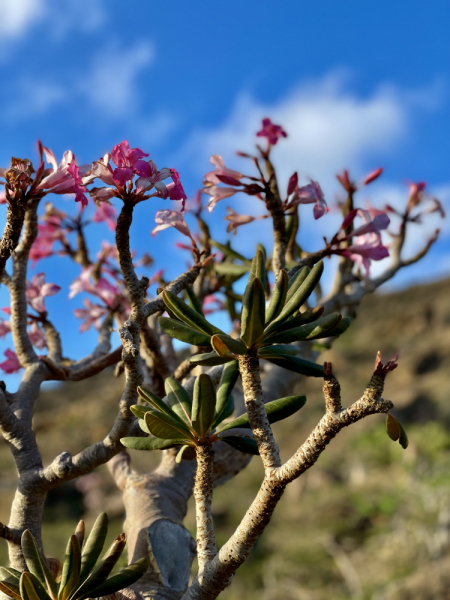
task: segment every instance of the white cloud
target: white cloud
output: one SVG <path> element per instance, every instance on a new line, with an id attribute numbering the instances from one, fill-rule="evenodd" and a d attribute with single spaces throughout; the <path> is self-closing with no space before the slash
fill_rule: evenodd
<path id="1" fill-rule="evenodd" d="M 0 35 L 3 37 L 12 38 L 22 36 L 32 24 L 41 19 L 45 13 L 45 4 L 43 0 L 0 0 Z"/>
<path id="2" fill-rule="evenodd" d="M 118 118 L 127 113 L 129 114 L 139 106 L 137 85 L 139 76 L 142 70 L 149 67 L 152 63 L 154 58 L 154 48 L 149 42 L 142 42 L 125 49 L 115 45 L 110 45 L 96 56 L 91 67 L 85 74 L 76 87 L 75 92 L 86 98 L 92 108 L 101 112 L 103 116 Z"/>

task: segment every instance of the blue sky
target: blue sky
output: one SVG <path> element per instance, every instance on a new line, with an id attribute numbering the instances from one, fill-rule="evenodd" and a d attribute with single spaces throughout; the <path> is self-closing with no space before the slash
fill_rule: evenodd
<path id="1" fill-rule="evenodd" d="M 295 169 L 306 183 L 308 176 L 320 182 L 330 203 L 338 190 L 334 175 L 347 166 L 356 178 L 381 165 L 386 171 L 366 194 L 382 207 L 385 202 L 401 205 L 406 196 L 406 180 L 424 180 L 449 209 L 450 51 L 447 39 L 450 10 L 448 0 L 397 2 L 381 0 L 377 3 L 325 0 L 319 2 L 259 0 L 211 2 L 200 1 L 102 0 L 0 0 L 0 60 L 3 76 L 0 91 L 0 165 L 8 166 L 11 155 L 36 159 L 35 140 L 40 139 L 60 158 L 65 149 L 72 149 L 80 164 L 91 162 L 123 139 L 147 151 L 159 167 L 176 167 L 190 196 L 198 189 L 212 153 L 222 154 L 228 164 L 240 170 L 247 167 L 233 155 L 236 149 L 251 149 L 262 117 L 269 116 L 283 125 L 290 137 L 275 148 L 274 157 L 283 183 Z M 181 236 L 172 230 L 151 238 L 155 210 L 169 206 L 161 200 L 141 206 L 138 220 L 133 227 L 134 247 L 147 250 L 170 275 L 176 275 L 186 260 L 172 245 Z M 450 274 L 450 227 L 444 222 L 442 237 L 424 262 L 398 277 L 397 287 Z M 46 301 L 56 323 L 66 323 L 65 300 L 70 281 L 78 274 L 78 267 L 58 258 L 39 263 L 37 270 L 46 270 L 49 280 L 64 286 L 59 295 Z M 320 247 L 321 236 L 332 234 L 339 219 L 331 214 L 314 224 L 309 207 L 303 207 L 304 246 L 312 250 Z M 250 255 L 259 236 L 270 241 L 270 230 L 263 221 L 240 230 L 234 244 Z M 254 209 L 247 199 L 237 197 L 219 205 L 211 217 L 214 236 L 224 239 L 222 218 L 228 205 L 243 213 Z M 76 342 L 77 321 L 70 325 L 67 353 L 77 355 L 96 336 L 92 331 Z M 410 252 L 419 247 L 437 224 L 433 218 L 425 230 L 417 229 L 407 242 Z M 92 236 L 95 251 L 109 232 L 102 224 Z M 71 210 L 74 201 L 57 198 L 56 205 Z M 71 307 L 81 306 L 81 300 L 73 299 Z M 3 289 L 0 300 L 8 300 Z"/>

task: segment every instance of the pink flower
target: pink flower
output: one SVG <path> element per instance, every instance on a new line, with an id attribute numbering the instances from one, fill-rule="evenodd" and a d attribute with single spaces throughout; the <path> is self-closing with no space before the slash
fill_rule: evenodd
<path id="1" fill-rule="evenodd" d="M 181 212 L 171 211 L 169 208 L 164 210 L 158 210 L 156 214 L 155 221 L 157 225 L 152 232 L 152 236 L 155 236 L 158 232 L 166 229 L 170 227 L 173 227 L 179 231 L 184 235 L 192 239 L 192 237 L 188 227 Z"/>
<path id="2" fill-rule="evenodd" d="M 28 331 L 28 336 L 32 344 L 39 349 L 44 349 L 47 345 L 44 335 L 41 329 L 36 321 L 33 321 L 29 330 Z"/>
<path id="3" fill-rule="evenodd" d="M 410 209 L 418 205 L 422 200 L 422 193 L 426 186 L 426 182 L 412 183 L 412 181 L 409 185 L 410 189 L 408 204 L 408 208 Z"/>
<path id="4" fill-rule="evenodd" d="M 112 206 L 105 202 L 102 202 L 97 208 L 93 218 L 93 222 L 101 222 L 105 221 L 110 230 L 115 231 L 117 224 L 116 222 L 117 218 L 117 213 L 116 209 Z"/>
<path id="5" fill-rule="evenodd" d="M 149 164 L 139 159 L 149 155 L 137 148 L 130 149 L 128 141 L 125 140 L 114 147 L 111 154 L 112 161 L 117 167 L 113 173 L 113 177 L 114 181 L 117 186 L 124 186 L 127 182 L 133 178 L 134 174 L 138 174 L 139 176 L 146 177 L 150 175 L 151 171 Z"/>
<path id="6" fill-rule="evenodd" d="M 288 184 L 287 191 L 287 195 L 289 196 L 294 193 L 298 186 L 298 175 L 296 171 L 290 178 Z"/>
<path id="7" fill-rule="evenodd" d="M 22 368 L 16 353 L 9 349 L 7 349 L 3 354 L 8 358 L 4 362 L 0 363 L 0 367 L 5 373 L 10 374 L 16 372 Z"/>
<path id="8" fill-rule="evenodd" d="M 240 190 L 230 187 L 219 187 L 214 185 L 207 187 L 202 191 L 212 197 L 208 203 L 208 211 L 211 213 L 218 201 L 223 199 L 234 195 Z"/>
<path id="9" fill-rule="evenodd" d="M 365 177 L 363 181 L 363 185 L 367 185 L 375 180 L 380 176 L 383 171 L 383 169 L 382 168 L 378 168 Z"/>
<path id="10" fill-rule="evenodd" d="M 218 177 L 228 177 L 232 179 L 236 180 L 236 185 L 239 185 L 239 180 L 243 178 L 244 175 L 236 171 L 229 169 L 225 166 L 221 156 L 219 155 L 211 155 L 210 162 L 215 166 L 215 170 L 207 173 L 204 178 L 207 181 L 213 184 L 223 183 L 223 180 Z"/>
<path id="11" fill-rule="evenodd" d="M 148 191 L 154 187 L 163 194 L 166 193 L 166 185 L 161 182 L 171 176 L 171 169 L 164 168 L 158 171 L 156 165 L 152 160 L 147 163 L 149 166 L 149 173 L 144 177 L 139 177 L 136 182 L 136 190 L 138 193 Z"/>
<path id="12" fill-rule="evenodd" d="M 99 206 L 102 204 L 109 204 L 109 201 L 111 198 L 116 196 L 116 192 L 115 188 L 104 187 L 102 188 L 92 188 L 89 193 L 92 198 L 97 206 Z"/>
<path id="13" fill-rule="evenodd" d="M 297 195 L 288 205 L 290 207 L 295 206 L 298 204 L 315 204 L 313 211 L 314 217 L 316 220 L 322 217 L 325 213 L 329 211 L 323 192 L 319 184 L 312 180 L 311 183 L 305 186 L 298 188 Z"/>
<path id="14" fill-rule="evenodd" d="M 217 311 L 223 310 L 227 309 L 225 303 L 214 295 L 206 295 L 203 301 L 202 308 L 204 315 L 211 314 Z"/>
<path id="15" fill-rule="evenodd" d="M 102 322 L 102 318 L 109 312 L 107 307 L 103 307 L 97 304 L 92 303 L 89 298 L 85 298 L 83 302 L 86 308 L 84 309 L 75 309 L 74 314 L 76 318 L 83 319 L 83 322 L 80 327 L 80 332 L 83 332 L 89 329 L 91 326 L 95 324 L 96 328 L 99 329 Z"/>
<path id="16" fill-rule="evenodd" d="M 253 222 L 254 220 L 258 220 L 267 218 L 267 215 L 263 215 L 259 217 L 255 217 L 248 215 L 241 215 L 237 214 L 234 210 L 228 207 L 227 209 L 229 214 L 224 219 L 230 222 L 227 227 L 227 232 L 233 232 L 235 235 L 239 226 Z"/>
<path id="17" fill-rule="evenodd" d="M 60 286 L 50 283 L 45 283 L 45 273 L 38 273 L 33 277 L 31 282 L 27 281 L 26 288 L 26 296 L 28 304 L 35 310 L 40 313 L 45 313 L 46 311 L 44 303 L 44 298 L 55 294 L 61 289 Z"/>
<path id="18" fill-rule="evenodd" d="M 93 163 L 89 173 L 83 179 L 83 184 L 87 185 L 93 182 L 97 178 L 109 186 L 117 186 L 113 176 L 113 170 L 109 163 L 111 156 L 107 152 L 103 158 Z"/>
<path id="19" fill-rule="evenodd" d="M 91 278 L 95 265 L 91 265 L 91 266 L 83 270 L 78 278 L 75 279 L 70 286 L 69 300 L 81 292 L 86 292 L 94 295 L 100 298 L 105 303 L 107 307 L 111 307 L 114 302 L 120 294 L 118 288 L 110 283 L 105 278 L 101 277 L 98 282 L 94 284 Z"/>
<path id="20" fill-rule="evenodd" d="M 358 215 L 363 220 L 364 224 L 352 231 L 348 237 L 355 237 L 364 235 L 370 233 L 377 233 L 388 228 L 390 220 L 385 212 L 373 208 L 367 209 L 369 210 L 357 209 L 352 210 L 345 218 L 341 226 L 341 230 L 346 230 Z M 348 238 L 341 238 L 341 240 Z"/>
<path id="21" fill-rule="evenodd" d="M 379 261 L 389 256 L 389 253 L 386 247 L 382 245 L 380 234 L 375 233 L 371 233 L 366 235 L 356 237 L 354 244 L 339 253 L 355 262 L 363 265 L 366 270 L 367 277 L 369 274 L 371 260 Z"/>
<path id="22" fill-rule="evenodd" d="M 4 321 L 6 320 L 0 318 L 0 338 L 2 338 L 6 336 L 11 330 L 11 326 L 10 321 Z"/>
<path id="23" fill-rule="evenodd" d="M 65 151 L 63 158 L 58 166 L 55 158 L 53 154 L 48 148 L 42 147 L 44 153 L 47 161 L 53 166 L 53 172 L 43 179 L 37 187 L 36 190 L 47 190 L 57 194 L 61 194 L 74 193 L 76 202 L 80 201 L 84 207 L 88 202 L 85 194 L 87 190 L 83 185 L 79 172 L 75 157 L 71 151 Z"/>
<path id="24" fill-rule="evenodd" d="M 184 209 L 184 203 L 187 198 L 185 192 L 181 183 L 180 178 L 178 172 L 174 169 L 170 169 L 171 176 L 172 180 L 172 183 L 170 183 L 166 186 L 169 193 L 169 198 L 172 200 L 183 200 L 182 212 Z"/>
<path id="25" fill-rule="evenodd" d="M 264 118 L 262 122 L 263 129 L 256 134 L 259 137 L 266 137 L 270 145 L 275 145 L 280 137 L 287 137 L 287 135 L 280 125 L 273 124 L 269 118 Z"/>
<path id="26" fill-rule="evenodd" d="M 337 180 L 341 183 L 342 187 L 349 193 L 352 193 L 356 191 L 356 188 L 354 184 L 350 181 L 349 176 L 348 170 L 344 170 L 341 174 L 336 175 Z"/>

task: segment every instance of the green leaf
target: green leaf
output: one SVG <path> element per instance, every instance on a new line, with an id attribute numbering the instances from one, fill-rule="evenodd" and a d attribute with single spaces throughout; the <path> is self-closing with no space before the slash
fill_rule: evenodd
<path id="1" fill-rule="evenodd" d="M 97 518 L 89 535 L 84 546 L 81 556 L 80 583 L 81 583 L 86 579 L 96 563 L 102 551 L 105 541 L 108 529 L 108 519 L 106 513 L 101 513 Z"/>
<path id="2" fill-rule="evenodd" d="M 285 320 L 296 312 L 306 301 L 313 292 L 323 272 L 323 262 L 319 261 L 314 267 L 301 285 L 296 289 L 296 283 L 293 284 L 287 295 L 285 305 L 278 317 L 272 323 L 269 329 L 276 328 L 276 323 L 281 322 Z"/>
<path id="3" fill-rule="evenodd" d="M 203 438 L 210 429 L 214 416 L 216 401 L 216 396 L 215 387 L 210 377 L 206 374 L 201 374 L 196 379 L 194 386 L 192 412 L 192 424 L 196 432 Z"/>
<path id="4" fill-rule="evenodd" d="M 255 342 L 261 338 L 264 332 L 265 310 L 265 303 L 264 290 L 261 282 L 256 276 L 251 283 L 247 285 L 247 288 L 243 298 L 243 303 L 241 317 L 241 338 L 247 348 L 251 348 Z"/>
<path id="5" fill-rule="evenodd" d="M 161 439 L 153 437 L 125 437 L 120 440 L 123 446 L 132 449 L 149 451 L 166 449 L 175 447 L 180 445 L 180 439 Z"/>
<path id="6" fill-rule="evenodd" d="M 239 377 L 239 364 L 237 360 L 232 361 L 234 362 L 229 362 L 224 368 L 222 373 L 217 392 L 217 397 L 215 409 L 215 415 L 212 428 L 216 427 L 221 422 L 234 412 L 234 402 L 232 396 L 232 391 Z"/>
<path id="7" fill-rule="evenodd" d="M 123 568 L 115 575 L 106 580 L 103 584 L 91 592 L 92 596 L 96 598 L 104 597 L 112 594 L 130 586 L 139 580 L 145 573 L 148 567 L 148 559 L 145 557 Z"/>
<path id="8" fill-rule="evenodd" d="M 278 275 L 272 297 L 266 310 L 265 319 L 265 324 L 268 324 L 279 315 L 283 308 L 285 303 L 288 287 L 288 277 L 285 270 L 281 270 Z"/>
<path id="9" fill-rule="evenodd" d="M 284 344 L 299 341 L 318 339 L 328 336 L 328 332 L 338 324 L 342 318 L 339 313 L 331 313 L 331 314 L 321 318 L 311 323 L 283 331 L 282 332 L 274 331 L 269 335 L 265 335 L 262 342 L 264 346 L 274 344 Z"/>
<path id="10" fill-rule="evenodd" d="M 76 528 L 74 533 L 75 535 L 78 539 L 80 547 L 80 549 L 82 548 L 85 536 L 85 522 L 82 520 L 80 520 Z"/>
<path id="11" fill-rule="evenodd" d="M 85 598 L 91 597 L 92 592 L 102 585 L 104 583 L 122 554 L 124 548 L 126 543 L 126 536 L 122 533 L 116 538 L 99 563 L 91 572 L 86 579 L 73 596 L 73 600 L 81 600 Z"/>
<path id="12" fill-rule="evenodd" d="M 187 440 L 194 439 L 192 433 L 186 426 L 182 425 L 174 419 L 163 413 L 159 413 L 148 411 L 145 415 L 145 421 L 150 431 L 155 437 L 163 439 L 170 439 Z"/>
<path id="13" fill-rule="evenodd" d="M 20 579 L 21 572 L 17 570 L 10 567 L 0 567 L 0 581 L 9 582 L 14 583 L 18 588 Z"/>
<path id="14" fill-rule="evenodd" d="M 254 279 L 257 278 L 259 279 L 264 289 L 267 281 L 267 276 L 265 266 L 265 252 L 264 248 L 260 245 L 258 245 L 258 249 L 252 261 L 247 285 L 251 284 Z"/>
<path id="15" fill-rule="evenodd" d="M 224 262 L 222 263 L 215 263 L 214 266 L 215 271 L 220 275 L 232 276 L 238 278 L 243 276 L 249 270 L 249 266 L 242 265 L 238 265 L 230 262 Z"/>
<path id="16" fill-rule="evenodd" d="M 45 598 L 41 598 L 38 593 L 33 582 L 38 581 L 37 576 L 33 581 L 33 574 L 24 571 L 20 579 L 20 587 L 19 585 L 21 600 L 45 600 Z"/>
<path id="17" fill-rule="evenodd" d="M 24 558 L 29 570 L 39 581 L 44 587 L 48 588 L 54 599 L 56 599 L 58 594 L 58 587 L 36 542 L 35 539 L 29 530 L 25 530 L 21 539 L 21 545 Z"/>
<path id="18" fill-rule="evenodd" d="M 305 266 L 297 271 L 293 276 L 289 278 L 288 283 L 288 289 L 289 299 L 291 298 L 303 283 L 311 271 L 309 267 Z"/>
<path id="19" fill-rule="evenodd" d="M 327 331 L 327 336 L 338 336 L 343 334 L 349 327 L 351 325 L 352 319 L 348 317 L 346 317 L 341 320 L 336 327 L 332 328 L 331 330 Z"/>
<path id="20" fill-rule="evenodd" d="M 211 245 L 212 245 L 222 252 L 224 255 L 233 258 L 249 263 L 247 267 L 247 271 L 249 269 L 250 265 L 250 261 L 240 254 L 235 251 L 230 247 L 228 245 L 224 245 L 217 242 L 213 240 L 210 240 Z"/>
<path id="21" fill-rule="evenodd" d="M 195 449 L 193 446 L 189 445 L 183 445 L 179 451 L 176 458 L 176 463 L 180 464 L 182 460 L 193 460 L 196 458 L 196 454 Z"/>
<path id="22" fill-rule="evenodd" d="M 141 387 L 138 387 L 137 390 L 140 397 L 151 405 L 155 409 L 183 423 L 187 422 L 180 417 L 179 417 L 177 413 L 161 399 L 157 396 L 151 392 Z M 145 412 L 147 412 L 147 407 L 140 405 L 134 405 L 131 408 L 132 412 L 141 419 L 145 419 Z M 185 414 L 183 411 L 183 415 Z"/>
<path id="23" fill-rule="evenodd" d="M 399 440 L 400 445 L 405 449 L 408 447 L 409 443 L 407 435 L 402 425 L 400 423 L 401 432 Z"/>
<path id="24" fill-rule="evenodd" d="M 325 373 L 324 372 L 323 366 L 317 364 L 300 358 L 288 355 L 265 355 L 260 357 L 276 365 L 288 370 L 307 376 L 318 377 L 324 377 Z"/>
<path id="25" fill-rule="evenodd" d="M 188 286 L 185 288 L 185 292 L 189 302 L 192 308 L 197 311 L 200 315 L 204 316 L 202 308 L 202 303 L 194 292 L 192 286 Z"/>
<path id="26" fill-rule="evenodd" d="M 175 320 L 167 317 L 159 317 L 158 321 L 163 331 L 171 337 L 192 345 L 203 346 L 210 346 L 210 334 L 202 333 L 180 321 Z"/>
<path id="27" fill-rule="evenodd" d="M 273 345 L 266 347 L 258 349 L 258 356 L 264 358 L 265 355 L 284 355 L 288 354 L 289 355 L 296 356 L 300 352 L 300 348 L 292 345 L 284 344 L 279 344 L 277 345 Z"/>
<path id="28" fill-rule="evenodd" d="M 152 434 L 151 433 L 146 424 L 144 419 L 139 419 L 138 421 L 140 429 L 145 433 L 150 434 Z"/>
<path id="29" fill-rule="evenodd" d="M 20 593 L 20 587 L 17 585 L 9 581 L 0 581 L 0 591 L 4 593 L 15 600 L 22 600 Z"/>
<path id="30" fill-rule="evenodd" d="M 230 353 L 239 355 L 243 355 L 247 354 L 247 347 L 241 342 L 232 338 L 229 336 L 224 334 L 222 335 L 218 334 L 211 337 L 211 344 L 213 348 L 219 356 L 225 356 Z"/>
<path id="31" fill-rule="evenodd" d="M 294 414 L 304 406 L 306 402 L 306 396 L 288 396 L 265 404 L 265 409 L 268 417 L 269 423 L 273 424 L 274 423 L 285 419 Z M 229 423 L 217 429 L 217 434 L 234 428 L 250 428 L 249 418 L 247 413 Z"/>
<path id="32" fill-rule="evenodd" d="M 310 311 L 305 311 L 302 313 L 296 313 L 296 315 L 288 319 L 282 323 L 278 323 L 270 335 L 271 335 L 275 332 L 278 333 L 295 328 L 308 323 L 313 322 L 317 320 L 322 316 L 324 311 L 324 306 L 319 306 L 321 307 L 316 307 Z M 267 338 L 269 334 L 267 329 L 265 335 Z"/>
<path id="33" fill-rule="evenodd" d="M 78 538 L 72 534 L 67 545 L 65 558 L 63 563 L 61 579 L 58 596 L 59 600 L 68 600 L 79 584 L 81 560 L 81 551 Z"/>
<path id="34" fill-rule="evenodd" d="M 224 357 L 220 357 L 215 352 L 208 353 L 195 355 L 190 358 L 190 362 L 200 365 L 205 366 L 214 366 L 224 364 L 235 360 L 236 357 L 233 355 L 228 355 Z"/>
<path id="35" fill-rule="evenodd" d="M 179 381 L 171 377 L 165 379 L 164 385 L 169 405 L 183 423 L 189 426 L 191 425 L 191 398 Z"/>
<path id="36" fill-rule="evenodd" d="M 201 315 L 198 312 L 191 308 L 181 299 L 175 294 L 169 291 L 165 291 L 161 294 L 165 304 L 174 314 L 179 319 L 192 328 L 202 333 L 212 335 L 216 333 L 223 333 L 222 331 L 211 324 Z"/>
<path id="37" fill-rule="evenodd" d="M 242 452 L 254 455 L 259 455 L 259 452 L 256 441 L 254 439 L 236 436 L 227 436 L 219 439 L 224 442 L 225 442 L 234 448 Z"/>

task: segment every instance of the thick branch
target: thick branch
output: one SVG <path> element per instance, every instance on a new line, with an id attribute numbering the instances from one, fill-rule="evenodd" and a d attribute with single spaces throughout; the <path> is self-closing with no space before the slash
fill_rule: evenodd
<path id="1" fill-rule="evenodd" d="M 260 377 L 259 359 L 255 356 L 249 355 L 239 356 L 239 365 L 244 393 L 245 402 L 251 427 L 254 434 L 266 473 L 271 470 L 281 466 L 281 462 L 278 448 L 273 435 L 264 405 L 263 395 Z"/>
<path id="2" fill-rule="evenodd" d="M 197 465 L 194 488 L 194 494 L 196 506 L 197 538 L 197 548 L 199 579 L 202 580 L 202 575 L 207 564 L 213 559 L 217 552 L 211 508 L 213 492 L 213 480 L 212 476 L 214 467 L 214 463 L 212 447 L 210 443 L 206 443 L 196 447 Z"/>
<path id="3" fill-rule="evenodd" d="M 2 238 L 0 241 L 0 278 L 2 277 L 7 261 L 18 245 L 25 217 L 26 203 L 20 202 L 15 202 L 13 207 L 8 205 L 6 217 L 6 223 Z"/>

